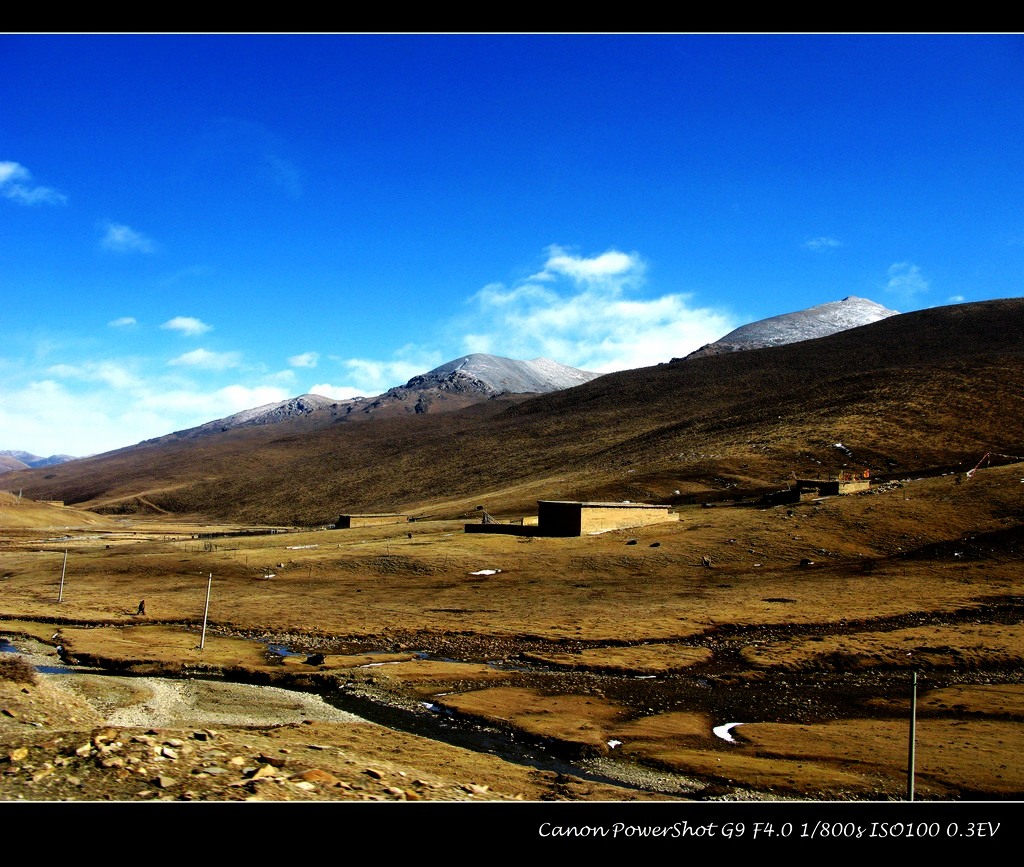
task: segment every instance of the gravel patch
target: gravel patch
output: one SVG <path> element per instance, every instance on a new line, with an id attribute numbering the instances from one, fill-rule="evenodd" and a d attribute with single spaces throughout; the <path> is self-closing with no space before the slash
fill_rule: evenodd
<path id="1" fill-rule="evenodd" d="M 307 721 L 322 722 L 363 723 L 367 720 L 332 706 L 317 695 L 278 687 L 195 679 L 179 679 L 98 674 L 90 668 L 62 665 L 54 649 L 39 642 L 25 640 L 17 642 L 18 653 L 42 671 L 40 677 L 53 686 L 82 698 L 104 715 L 106 724 L 121 727 L 169 728 L 282 725 Z M 47 668 L 57 668 L 55 672 L 46 672 Z"/>
<path id="2" fill-rule="evenodd" d="M 361 718 L 333 707 L 318 696 L 277 687 L 195 680 L 175 680 L 153 677 L 129 677 L 75 674 L 45 676 L 60 681 L 60 687 L 80 695 L 104 713 L 108 726 L 162 728 L 281 725 L 306 721 L 354 723 L 365 722 Z"/>

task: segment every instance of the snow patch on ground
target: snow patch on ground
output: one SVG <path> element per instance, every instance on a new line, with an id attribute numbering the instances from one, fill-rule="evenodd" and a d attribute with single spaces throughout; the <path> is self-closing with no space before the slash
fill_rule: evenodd
<path id="1" fill-rule="evenodd" d="M 716 736 L 726 741 L 736 743 L 735 739 L 731 736 L 731 730 L 736 727 L 743 724 L 736 722 L 726 724 L 714 727 L 713 732 Z"/>

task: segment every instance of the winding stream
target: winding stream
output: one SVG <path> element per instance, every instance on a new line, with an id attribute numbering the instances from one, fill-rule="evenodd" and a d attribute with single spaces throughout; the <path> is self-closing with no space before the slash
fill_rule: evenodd
<path id="1" fill-rule="evenodd" d="M 535 744 L 526 743 L 514 733 L 470 722 L 422 704 L 405 707 L 384 702 L 367 694 L 343 688 L 322 692 L 240 683 L 216 677 L 179 678 L 117 674 L 85 666 L 60 664 L 57 650 L 33 639 L 15 638 L 13 643 L 0 639 L 0 652 L 17 652 L 54 684 L 85 699 L 105 717 L 107 724 L 126 727 L 165 728 L 278 725 L 309 720 L 352 723 L 367 722 L 479 752 L 491 754 L 510 762 L 596 782 L 692 798 L 706 787 L 704 783 L 692 778 L 604 758 L 568 761 Z M 287 648 L 279 647 L 275 652 L 288 654 Z"/>

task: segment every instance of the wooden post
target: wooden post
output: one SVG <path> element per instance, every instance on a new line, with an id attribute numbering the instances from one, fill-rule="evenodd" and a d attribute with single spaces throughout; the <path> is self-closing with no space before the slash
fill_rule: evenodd
<path id="1" fill-rule="evenodd" d="M 200 647 L 198 648 L 202 651 L 205 646 L 205 639 L 207 623 L 207 619 L 212 583 L 212 573 L 209 573 L 208 586 L 206 597 Z"/>
<path id="2" fill-rule="evenodd" d="M 907 785 L 907 800 L 914 801 L 915 742 L 916 710 L 917 672 L 913 672 L 910 711 L 910 722 L 908 756 Z"/>
<path id="3" fill-rule="evenodd" d="M 65 549 L 59 590 L 58 603 L 62 603 L 63 589 L 66 570 L 66 566 L 68 553 L 67 549 Z"/>

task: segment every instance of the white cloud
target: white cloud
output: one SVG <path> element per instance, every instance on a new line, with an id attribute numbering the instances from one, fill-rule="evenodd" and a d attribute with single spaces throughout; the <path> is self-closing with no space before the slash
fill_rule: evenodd
<path id="1" fill-rule="evenodd" d="M 438 350 L 413 344 L 406 344 L 396 351 L 391 359 L 344 358 L 337 356 L 328 357 L 343 369 L 344 384 L 322 382 L 312 385 L 307 391 L 341 400 L 359 396 L 374 396 L 382 393 L 393 387 L 403 385 L 412 377 L 430 370 L 447 360 Z"/>
<path id="2" fill-rule="evenodd" d="M 243 364 L 244 354 L 199 348 L 170 359 L 157 370 L 145 369 L 154 359 L 75 361 L 41 368 L 19 387 L 12 371 L 0 378 L 0 425 L 11 448 L 24 448 L 38 454 L 63 452 L 82 455 L 118 448 L 299 394 L 313 362 L 323 378 L 304 390 L 337 399 L 378 395 L 469 350 L 527 359 L 543 356 L 587 370 L 603 372 L 653 364 L 679 357 L 741 325 L 724 312 L 694 305 L 690 296 L 682 293 L 652 294 L 644 284 L 645 265 L 638 255 L 609 250 L 589 258 L 552 246 L 534 276 L 508 286 L 496 282 L 483 287 L 469 300 L 470 316 L 443 324 L 447 336 L 430 345 L 407 344 L 385 358 L 323 356 L 309 350 L 289 358 L 290 367 L 275 373 Z M 197 318 L 178 315 L 160 327 L 194 337 L 212 329 Z M 66 353 L 67 347 L 56 342 L 51 361 Z M 133 317 L 111 320 L 111 327 L 125 327 Z"/>
<path id="3" fill-rule="evenodd" d="M 212 330 L 211 326 L 194 317 L 177 316 L 163 323 L 160 327 L 164 329 L 175 330 L 187 336 L 197 336 Z"/>
<path id="4" fill-rule="evenodd" d="M 889 279 L 886 286 L 886 290 L 901 297 L 908 299 L 928 291 L 929 283 L 921 273 L 919 266 L 906 262 L 892 264 L 887 271 Z"/>
<path id="5" fill-rule="evenodd" d="M 948 303 L 953 304 L 965 303 L 965 296 L 958 294 L 949 296 Z"/>
<path id="6" fill-rule="evenodd" d="M 2 161 L 0 164 L 0 188 L 8 189 L 10 185 L 20 181 L 29 180 L 31 176 L 28 170 L 18 163 L 11 161 Z"/>
<path id="7" fill-rule="evenodd" d="M 137 358 L 72 360 L 27 370 L 25 363 L 8 364 L 0 357 L 0 427 L 8 448 L 22 448 L 37 454 L 67 453 L 80 456 L 104 452 L 201 424 L 239 411 L 282 400 L 296 392 L 279 381 L 233 379 L 219 371 L 238 363 L 233 353 L 214 353 L 203 350 L 180 360 L 180 366 L 153 368 L 151 359 Z"/>
<path id="8" fill-rule="evenodd" d="M 0 398 L 0 427 L 3 431 L 7 447 L 23 449 L 39 455 L 68 454 L 79 456 L 105 451 L 130 443 L 131 432 L 110 417 L 110 404 L 69 390 L 61 383 L 51 379 L 31 381 L 19 389 L 4 388 Z"/>
<path id="9" fill-rule="evenodd" d="M 116 389 L 127 389 L 139 386 L 141 382 L 137 375 L 124 365 L 111 361 L 87 361 L 77 365 L 67 364 L 59 364 L 50 366 L 47 372 L 54 377 L 77 380 L 85 382 L 97 382 Z"/>
<path id="10" fill-rule="evenodd" d="M 566 276 L 578 283 L 592 284 L 604 284 L 615 282 L 620 286 L 637 283 L 642 280 L 644 265 L 637 254 L 626 254 L 616 250 L 611 250 L 592 258 L 574 256 L 559 245 L 551 245 L 548 249 L 548 259 L 542 271 L 532 276 L 531 280 L 554 280 L 561 276 Z"/>
<path id="11" fill-rule="evenodd" d="M 19 389 L 0 388 L 0 427 L 10 448 L 17 448 L 43 455 L 63 453 L 81 456 L 109 451 L 191 427 L 247 409 L 284 400 L 290 393 L 278 387 L 231 384 L 211 391 L 188 388 L 167 388 L 163 382 L 136 383 L 134 388 L 77 391 L 54 379 L 39 379 Z"/>
<path id="12" fill-rule="evenodd" d="M 204 421 L 263 405 L 282 401 L 289 397 L 288 391 L 276 386 L 259 386 L 251 387 L 238 384 L 232 384 L 221 388 L 211 393 L 181 393 L 185 405 L 189 405 L 203 410 Z"/>
<path id="13" fill-rule="evenodd" d="M 223 370 L 238 367 L 240 363 L 240 352 L 212 352 L 202 348 L 198 348 L 167 361 L 168 365 L 194 367 L 212 370 Z"/>
<path id="14" fill-rule="evenodd" d="M 354 385 L 348 386 L 348 390 L 355 390 L 356 394 L 373 395 L 381 393 L 392 387 L 405 384 L 410 378 L 431 369 L 441 363 L 435 353 L 428 353 L 418 359 L 398 358 L 387 360 L 379 360 L 355 358 L 342 360 L 342 364 Z"/>
<path id="15" fill-rule="evenodd" d="M 66 196 L 51 188 L 33 184 L 31 174 L 28 169 L 16 162 L 10 161 L 0 161 L 0 195 L 15 202 L 25 205 L 52 204 L 65 204 L 67 200 Z"/>
<path id="16" fill-rule="evenodd" d="M 192 427 L 248 409 L 267 404 L 280 402 L 290 396 L 286 390 L 276 386 L 230 384 L 214 389 L 203 389 L 187 386 L 167 388 L 164 382 L 161 387 L 154 384 L 132 394 L 132 411 L 146 421 L 145 431 L 140 438 L 149 438 Z"/>
<path id="17" fill-rule="evenodd" d="M 808 239 L 803 245 L 804 248 L 817 251 L 821 250 L 825 250 L 842 246 L 842 242 L 834 238 L 826 236 L 819 237 Z"/>
<path id="18" fill-rule="evenodd" d="M 310 351 L 290 357 L 287 362 L 294 367 L 313 368 L 317 366 L 319 355 L 317 352 Z"/>
<path id="19" fill-rule="evenodd" d="M 137 324 L 137 320 L 134 317 L 126 316 L 111 320 L 108 324 L 109 327 L 118 328 L 133 326 Z"/>
<path id="20" fill-rule="evenodd" d="M 551 246 L 543 269 L 522 283 L 508 287 L 498 283 L 489 284 L 473 296 L 477 310 L 463 338 L 464 351 L 483 352 L 524 359 L 541 356 L 587 370 L 601 372 L 647 366 L 681 356 L 724 335 L 737 326 L 733 318 L 712 308 L 691 306 L 689 294 L 673 293 L 651 298 L 630 298 L 627 293 L 642 287 L 646 264 L 636 255 L 610 250 L 592 258 L 578 257 L 557 246 Z"/>
<path id="21" fill-rule="evenodd" d="M 104 234 L 100 242 L 101 247 L 106 250 L 119 253 L 134 252 L 153 253 L 156 248 L 154 242 L 141 233 L 124 224 L 104 223 Z"/>

